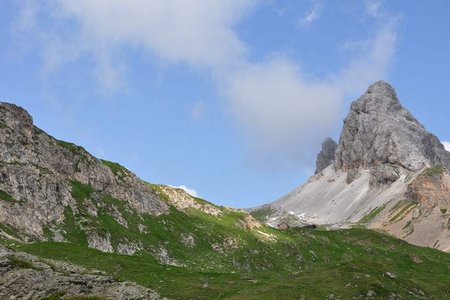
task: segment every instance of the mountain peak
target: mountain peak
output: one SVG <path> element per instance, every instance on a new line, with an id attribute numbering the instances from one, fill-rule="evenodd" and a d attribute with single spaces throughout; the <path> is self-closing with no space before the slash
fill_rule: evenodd
<path id="1" fill-rule="evenodd" d="M 388 83 L 384 81 L 380 80 L 370 85 L 366 92 L 366 94 L 374 94 L 383 96 L 398 101 L 395 89 Z"/>
<path id="2" fill-rule="evenodd" d="M 335 167 L 344 171 L 375 168 L 384 164 L 393 164 L 412 171 L 417 171 L 428 166 L 443 165 L 450 168 L 450 153 L 445 152 L 444 148 L 436 136 L 431 134 L 413 117 L 411 113 L 402 106 L 393 87 L 386 82 L 378 81 L 370 86 L 365 94 L 352 103 L 349 113 L 345 120 L 336 154 Z"/>
<path id="3" fill-rule="evenodd" d="M 356 101 L 351 104 L 351 111 L 358 113 L 369 114 L 376 115 L 378 119 L 383 115 L 398 115 L 399 117 L 403 115 L 404 117 L 412 120 L 421 126 L 418 121 L 414 119 L 408 111 L 403 108 L 397 96 L 395 89 L 389 84 L 383 81 L 377 81 L 368 87 L 367 91 Z"/>

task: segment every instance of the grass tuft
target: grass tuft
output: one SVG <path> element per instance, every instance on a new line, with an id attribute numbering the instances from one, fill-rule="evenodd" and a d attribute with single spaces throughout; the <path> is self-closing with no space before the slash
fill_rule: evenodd
<path id="1" fill-rule="evenodd" d="M 386 206 L 386 204 L 384 204 L 374 209 L 362 218 L 359 222 L 359 223 L 366 224 L 373 220 L 377 215 L 383 211 Z"/>
<path id="2" fill-rule="evenodd" d="M 19 202 L 12 197 L 14 196 L 12 196 L 8 193 L 2 190 L 0 190 L 0 200 L 3 200 L 7 202 L 13 203 L 17 202 Z"/>
<path id="3" fill-rule="evenodd" d="M 77 200 L 80 201 L 89 198 L 91 194 L 95 191 L 93 187 L 89 185 L 85 184 L 82 183 L 77 181 L 73 181 L 72 184 L 72 197 Z"/>
<path id="4" fill-rule="evenodd" d="M 26 269 L 35 269 L 34 265 L 32 263 L 25 260 L 19 258 L 15 256 L 9 256 L 8 259 L 12 266 L 19 268 Z"/>
<path id="5" fill-rule="evenodd" d="M 423 175 L 428 177 L 441 176 L 447 171 L 446 168 L 440 165 L 436 166 L 435 166 L 424 171 Z"/>
<path id="6" fill-rule="evenodd" d="M 131 172 L 118 163 L 100 159 L 101 163 L 109 168 L 113 173 L 113 174 L 121 180 L 122 180 Z"/>

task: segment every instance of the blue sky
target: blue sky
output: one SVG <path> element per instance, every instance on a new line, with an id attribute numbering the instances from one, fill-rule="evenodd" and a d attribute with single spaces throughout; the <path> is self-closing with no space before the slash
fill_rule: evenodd
<path id="1" fill-rule="evenodd" d="M 219 204 L 237 207 L 248 207 L 273 201 L 305 181 L 314 170 L 315 157 L 326 135 L 337 139 L 349 105 L 374 81 L 382 79 L 393 83 L 402 102 L 426 127 L 443 141 L 450 141 L 447 123 L 450 102 L 446 88 L 450 86 L 450 1 L 416 1 L 309 0 L 301 1 L 249 0 L 235 1 L 191 0 L 170 1 L 68 0 L 19 1 L 6 0 L 0 2 L 0 100 L 22 105 L 33 115 L 35 124 L 55 137 L 81 145 L 96 156 L 121 163 L 148 181 L 192 188 L 202 197 Z"/>

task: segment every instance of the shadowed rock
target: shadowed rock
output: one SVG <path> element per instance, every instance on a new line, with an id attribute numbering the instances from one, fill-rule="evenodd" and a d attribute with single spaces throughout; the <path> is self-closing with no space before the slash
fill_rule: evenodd
<path id="1" fill-rule="evenodd" d="M 330 138 L 326 138 L 324 142 L 322 144 L 322 149 L 318 155 L 317 157 L 316 164 L 316 169 L 315 174 L 319 173 L 329 166 L 334 162 L 336 147 L 337 149 L 337 144 L 334 140 Z"/>

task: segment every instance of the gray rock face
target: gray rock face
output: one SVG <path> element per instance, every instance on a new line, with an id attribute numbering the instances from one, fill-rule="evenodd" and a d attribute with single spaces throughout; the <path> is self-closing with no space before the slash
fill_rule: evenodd
<path id="1" fill-rule="evenodd" d="M 90 270 L 67 263 L 51 260 L 42 259 L 35 256 L 24 253 L 12 251 L 0 245 L 0 299 L 40 299 L 57 295 L 72 296 L 99 297 L 107 299 L 135 300 L 154 299 L 161 299 L 157 293 L 151 290 L 130 282 L 117 282 L 113 278 L 106 276 L 101 272 L 96 270 Z"/>
<path id="2" fill-rule="evenodd" d="M 327 138 L 322 144 L 322 149 L 318 155 L 317 157 L 316 164 L 316 169 L 315 174 L 317 174 L 321 172 L 326 168 L 332 164 L 334 162 L 336 149 L 337 148 L 337 144 L 333 139 L 329 138 Z"/>
<path id="3" fill-rule="evenodd" d="M 436 136 L 428 132 L 400 103 L 393 88 L 387 83 L 380 81 L 370 86 L 364 95 L 352 104 L 344 125 L 336 151 L 334 164 L 320 171 L 318 158 L 318 173 L 310 178 L 307 182 L 271 204 L 274 208 L 267 218 L 273 224 L 282 220 L 285 215 L 291 216 L 284 221 L 295 226 L 294 220 L 340 228 L 357 224 L 384 231 L 417 245 L 431 247 L 450 252 L 450 237 L 448 233 L 448 211 L 450 211 L 450 153 L 446 151 Z"/>
<path id="4" fill-rule="evenodd" d="M 393 88 L 382 80 L 370 86 L 364 95 L 352 104 L 348 115 L 345 120 L 335 158 L 335 168 L 346 171 L 375 168 L 382 164 L 393 164 L 412 171 L 417 171 L 429 166 L 443 165 L 450 169 L 450 153 L 446 151 L 436 136 L 428 132 L 400 103 Z"/>
<path id="5" fill-rule="evenodd" d="M 90 154 L 84 149 L 73 144 L 57 140 L 33 125 L 33 121 L 30 115 L 23 109 L 14 105 L 0 102 L 0 192 L 0 223 L 13 228 L 22 240 L 44 240 L 44 228 L 52 225 L 64 223 L 68 207 L 73 212 L 77 212 L 77 201 L 72 195 L 74 181 L 90 186 L 97 192 L 125 201 L 138 212 L 154 215 L 162 214 L 168 212 L 168 205 L 146 184 L 126 169 L 119 171 L 112 169 Z M 91 215 L 96 215 L 96 209 L 92 203 L 84 203 Z M 90 240 L 94 245 L 103 242 Z"/>

